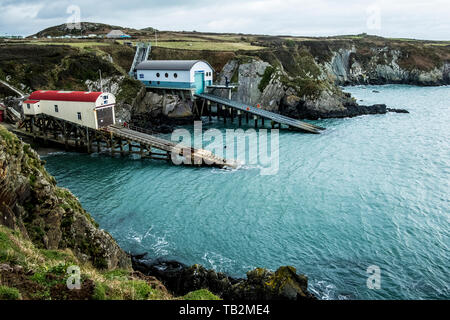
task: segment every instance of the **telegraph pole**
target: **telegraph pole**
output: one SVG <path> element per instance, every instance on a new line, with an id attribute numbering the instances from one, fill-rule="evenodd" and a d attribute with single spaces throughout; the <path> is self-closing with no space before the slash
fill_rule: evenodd
<path id="1" fill-rule="evenodd" d="M 100 68 L 99 70 L 100 80 L 100 84 L 101 92 L 103 92 L 102 80 L 102 76 Z"/>

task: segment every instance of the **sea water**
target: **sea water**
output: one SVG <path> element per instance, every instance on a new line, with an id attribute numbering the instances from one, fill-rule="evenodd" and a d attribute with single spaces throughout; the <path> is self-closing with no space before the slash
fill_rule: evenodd
<path id="1" fill-rule="evenodd" d="M 450 87 L 422 87 L 390 85 L 386 86 L 360 86 L 343 88 L 363 104 L 385 103 L 390 108 L 406 108 L 410 113 L 360 116 L 353 118 L 320 120 L 312 122 L 328 129 L 321 134 L 315 135 L 280 130 L 279 143 L 279 169 L 277 174 L 264 176 L 256 166 L 246 166 L 237 170 L 179 167 L 156 161 L 70 153 L 60 153 L 45 157 L 47 170 L 55 176 L 60 186 L 69 188 L 104 229 L 111 233 L 124 250 L 139 253 L 147 252 L 149 258 L 175 259 L 188 265 L 198 263 L 236 277 L 244 277 L 246 272 L 256 267 L 264 267 L 274 270 L 283 265 L 290 265 L 309 277 L 309 289 L 322 299 L 450 299 Z M 205 119 L 204 129 L 215 127 L 221 129 L 237 127 L 237 123 L 225 125 L 220 121 Z M 368 285 L 368 269 L 372 265 L 379 270 L 376 287 Z"/>

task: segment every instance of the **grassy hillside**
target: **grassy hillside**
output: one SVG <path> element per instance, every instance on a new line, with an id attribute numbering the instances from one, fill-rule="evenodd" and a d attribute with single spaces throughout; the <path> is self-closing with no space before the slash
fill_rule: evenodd
<path id="1" fill-rule="evenodd" d="M 67 190 L 58 187 L 54 178 L 48 174 L 38 156 L 30 147 L 0 125 L 0 300 L 7 299 L 59 300 L 74 299 L 79 300 L 92 299 L 105 300 L 112 299 L 116 300 L 127 299 L 137 300 L 160 299 L 218 299 L 206 290 L 190 293 L 185 297 L 173 297 L 157 279 L 132 271 L 130 258 L 121 250 L 109 234 L 101 230 L 89 214 L 82 207 L 77 198 Z M 69 290 L 66 283 L 72 279 L 70 269 L 74 266 L 78 267 L 80 276 L 80 289 Z"/>
<path id="2" fill-rule="evenodd" d="M 0 79 L 4 80 L 28 93 L 37 90 L 89 90 L 86 81 L 99 81 L 101 71 L 103 79 L 114 78 L 119 85 L 117 94 L 119 102 L 124 102 L 130 104 L 141 88 L 140 84 L 128 78 L 128 72 L 134 56 L 134 49 L 114 42 L 77 42 L 57 41 L 51 42 L 29 41 L 20 41 L 16 42 L 0 42 Z M 0 91 L 0 96 L 5 96 L 7 92 Z"/>
<path id="3" fill-rule="evenodd" d="M 34 37 L 43 38 L 50 36 L 51 37 L 58 37 L 68 35 L 72 35 L 76 36 L 93 34 L 100 35 L 105 35 L 112 30 L 121 30 L 125 33 L 135 36 L 141 36 L 146 35 L 151 32 L 148 30 L 136 30 L 136 29 L 99 23 L 87 22 L 80 22 L 80 29 L 69 29 L 66 24 L 59 25 L 50 27 L 40 31 L 28 37 L 30 38 Z"/>

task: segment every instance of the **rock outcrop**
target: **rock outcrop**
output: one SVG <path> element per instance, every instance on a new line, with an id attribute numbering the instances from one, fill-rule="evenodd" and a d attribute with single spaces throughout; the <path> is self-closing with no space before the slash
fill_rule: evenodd
<path id="1" fill-rule="evenodd" d="M 223 84 L 226 78 L 236 81 L 239 85 L 237 89 L 232 92 L 232 99 L 252 105 L 260 104 L 263 109 L 283 114 L 293 118 L 304 119 L 334 118 L 351 117 L 367 114 L 383 114 L 387 112 L 396 110 L 387 108 L 386 105 L 362 106 L 357 104 L 355 99 L 328 80 L 329 75 L 326 74 L 308 53 L 303 52 L 299 63 L 310 63 L 310 66 L 301 65 L 294 76 L 290 74 L 282 67 L 281 62 L 275 67 L 255 57 L 243 57 L 229 61 L 225 66 L 223 71 L 219 77 L 219 81 Z M 332 69 L 339 74 L 342 81 L 348 79 L 343 66 L 336 66 Z M 340 55 L 340 61 L 349 61 L 350 53 Z M 227 93 L 219 93 L 224 97 Z"/>
<path id="2" fill-rule="evenodd" d="M 324 70 L 332 81 L 339 85 L 374 84 L 372 85 L 393 84 L 407 84 L 423 86 L 427 86 L 446 85 L 450 84 L 449 77 L 450 61 L 443 60 L 434 52 L 428 48 L 420 48 L 412 47 L 398 48 L 385 45 L 381 46 L 372 46 L 368 47 L 354 46 L 350 48 L 342 48 L 332 52 L 333 55 L 330 61 L 327 61 L 322 64 Z"/>
<path id="3" fill-rule="evenodd" d="M 147 91 L 144 87 L 134 99 L 130 115 L 129 123 L 141 127 L 164 133 L 168 133 L 172 132 L 175 125 L 181 125 L 189 123 L 192 123 L 193 117 L 193 106 L 192 101 L 185 99 L 183 100 L 181 96 L 177 94 L 166 94 L 165 96 L 159 92 L 155 91 Z"/>
<path id="4" fill-rule="evenodd" d="M 38 247 L 45 249 L 71 249 L 81 262 L 91 262 L 96 268 L 112 269 L 116 268 L 131 269 L 131 260 L 109 234 L 103 230 L 99 229 L 97 224 L 81 206 L 78 200 L 69 190 L 58 187 L 54 178 L 47 173 L 39 156 L 29 145 L 22 142 L 0 125 L 0 223 L 11 229 L 19 231 L 25 238 L 30 240 Z"/>
<path id="5" fill-rule="evenodd" d="M 136 270 L 148 275 L 155 276 L 162 281 L 169 290 L 178 295 L 183 295 L 192 290 L 206 289 L 226 300 L 292 300 L 315 299 L 317 298 L 307 290 L 308 280 L 306 276 L 297 274 L 296 269 L 288 266 L 284 267 L 280 267 L 277 271 L 273 272 L 266 269 L 258 268 L 248 272 L 246 279 L 236 279 L 229 277 L 222 273 L 206 269 L 200 265 L 195 265 L 188 267 L 176 261 L 167 261 L 148 264 L 136 258 L 133 258 L 133 265 Z"/>

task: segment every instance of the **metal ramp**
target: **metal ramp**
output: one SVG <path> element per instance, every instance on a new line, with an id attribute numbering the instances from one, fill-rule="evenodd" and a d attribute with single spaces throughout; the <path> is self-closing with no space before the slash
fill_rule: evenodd
<path id="1" fill-rule="evenodd" d="M 314 125 L 301 121 L 287 117 L 282 115 L 258 108 L 239 102 L 217 96 L 215 95 L 205 93 L 203 94 L 196 94 L 195 96 L 199 98 L 232 108 L 242 112 L 247 113 L 263 118 L 268 119 L 276 123 L 289 126 L 289 127 L 299 129 L 307 132 L 316 134 L 320 133 L 320 130 L 325 130 L 325 128 Z"/>
<path id="2" fill-rule="evenodd" d="M 148 59 L 149 55 L 151 51 L 151 43 L 146 43 L 138 42 L 136 46 L 136 51 L 134 59 L 132 64 L 130 68 L 129 75 L 134 78 L 136 78 L 135 71 L 136 66 L 143 61 L 149 60 Z"/>
<path id="3" fill-rule="evenodd" d="M 7 117 L 13 122 L 17 122 L 21 120 L 22 118 L 21 114 L 13 108 L 11 107 L 6 106 L 7 113 Z"/>

